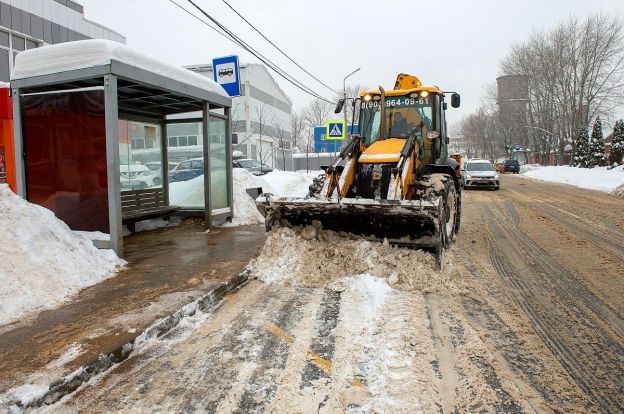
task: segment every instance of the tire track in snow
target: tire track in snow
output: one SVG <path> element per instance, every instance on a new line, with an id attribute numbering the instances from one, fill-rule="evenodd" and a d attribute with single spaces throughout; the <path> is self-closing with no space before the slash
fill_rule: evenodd
<path id="1" fill-rule="evenodd" d="M 624 386 L 621 374 L 624 370 L 624 347 L 613 339 L 612 334 L 604 331 L 603 322 L 598 316 L 608 311 L 594 295 L 579 284 L 575 277 L 567 272 L 543 250 L 534 244 L 529 237 L 517 227 L 509 225 L 498 209 L 485 205 L 486 216 L 491 217 L 487 224 L 493 237 L 491 252 L 492 263 L 503 279 L 512 288 L 510 291 L 516 302 L 528 316 L 539 335 L 579 386 L 600 408 L 602 412 L 619 413 L 624 411 L 624 397 L 620 391 Z"/>

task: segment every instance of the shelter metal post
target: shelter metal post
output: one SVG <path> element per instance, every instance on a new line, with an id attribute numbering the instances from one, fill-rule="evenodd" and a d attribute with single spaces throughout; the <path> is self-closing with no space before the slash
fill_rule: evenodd
<path id="1" fill-rule="evenodd" d="M 212 211 L 210 191 L 211 185 L 210 160 L 210 135 L 209 125 L 210 119 L 209 106 L 209 102 L 204 102 L 203 107 L 203 146 L 204 168 L 204 188 L 205 210 L 205 228 L 209 230 L 212 228 Z"/>
<path id="2" fill-rule="evenodd" d="M 12 91 L 14 133 L 14 142 L 16 177 L 16 186 L 17 194 L 21 196 L 22 198 L 27 199 L 26 188 L 26 181 L 23 138 L 22 120 L 20 90 L 16 88 Z"/>
<path id="3" fill-rule="evenodd" d="M 120 165 L 118 119 L 118 101 L 117 76 L 110 74 L 104 76 L 105 108 L 105 120 L 107 164 L 108 198 L 110 237 L 111 246 L 118 256 L 123 256 L 123 242 L 121 200 Z"/>
<path id="4" fill-rule="evenodd" d="M 230 208 L 230 216 L 233 217 L 233 163 L 232 156 L 231 117 L 231 108 L 228 107 L 224 108 L 224 113 L 227 118 L 226 121 L 226 132 L 225 136 L 226 142 L 226 178 L 228 187 L 227 190 L 228 207 Z"/>
<path id="5" fill-rule="evenodd" d="M 162 182 L 164 197 L 167 205 L 170 205 L 169 196 L 169 176 L 168 153 L 168 142 L 167 127 L 166 116 L 163 116 L 161 124 L 161 146 L 162 150 L 161 165 Z"/>

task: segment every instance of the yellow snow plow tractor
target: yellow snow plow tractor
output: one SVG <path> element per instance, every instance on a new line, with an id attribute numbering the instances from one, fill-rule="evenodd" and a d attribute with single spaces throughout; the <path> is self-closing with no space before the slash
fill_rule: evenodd
<path id="1" fill-rule="evenodd" d="M 444 95 L 451 94 L 451 107 L 459 107 L 460 97 L 458 93 L 444 92 L 436 87 L 424 86 L 416 76 L 399 74 L 392 90 L 363 91 L 353 102 L 354 118 L 358 114 L 358 134 L 352 134 L 337 158 L 311 186 L 308 196 L 303 198 L 281 197 L 265 194 L 257 199 L 257 206 L 265 217 L 268 231 L 275 225 L 306 225 L 318 220 L 324 229 L 357 234 L 370 239 L 387 240 L 394 244 L 423 248 L 435 251 L 441 267 L 444 250 L 451 242 L 460 225 L 461 200 L 461 185 L 455 170 L 457 162 L 448 156 L 448 138 L 445 117 L 447 106 Z M 339 113 L 345 102 L 340 100 L 335 112 Z"/>

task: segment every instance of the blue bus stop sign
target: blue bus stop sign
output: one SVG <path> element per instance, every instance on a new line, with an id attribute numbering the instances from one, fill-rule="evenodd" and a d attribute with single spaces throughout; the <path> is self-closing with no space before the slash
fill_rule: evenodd
<path id="1" fill-rule="evenodd" d="M 213 75 L 214 81 L 221 85 L 230 97 L 240 96 L 240 78 L 238 58 L 237 56 L 227 56 L 225 57 L 217 58 L 213 59 Z"/>

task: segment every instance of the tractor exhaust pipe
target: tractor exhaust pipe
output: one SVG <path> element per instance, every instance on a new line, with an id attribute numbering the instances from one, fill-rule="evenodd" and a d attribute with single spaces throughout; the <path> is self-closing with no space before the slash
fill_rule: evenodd
<path id="1" fill-rule="evenodd" d="M 386 107 L 385 103 L 386 99 L 385 91 L 383 87 L 379 86 L 381 100 L 380 103 L 381 106 L 380 111 L 381 122 L 380 123 L 380 129 L 379 140 L 384 140 L 385 138 L 386 126 Z"/>

